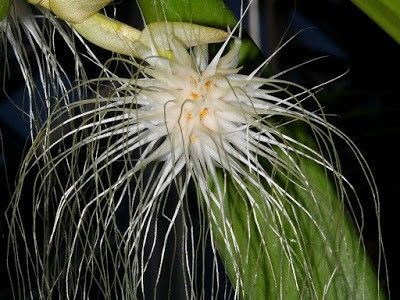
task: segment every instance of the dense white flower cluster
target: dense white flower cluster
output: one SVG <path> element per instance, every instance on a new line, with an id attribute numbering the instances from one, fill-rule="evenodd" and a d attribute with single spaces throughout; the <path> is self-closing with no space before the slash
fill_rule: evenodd
<path id="1" fill-rule="evenodd" d="M 138 107 L 128 112 L 129 116 L 123 118 L 127 120 L 126 133 L 131 137 L 124 146 L 131 151 L 147 144 L 134 169 L 138 170 L 152 161 L 163 160 L 164 164 L 157 186 L 154 190 L 154 196 L 162 192 L 185 166 L 189 176 L 193 176 L 203 192 L 208 194 L 210 176 L 217 185 L 216 168 L 222 168 L 228 171 L 233 178 L 239 182 L 253 173 L 274 185 L 272 178 L 259 162 L 257 157 L 262 157 L 276 164 L 284 165 L 289 162 L 281 159 L 277 149 L 284 152 L 290 151 L 299 152 L 288 145 L 293 141 L 276 127 L 267 124 L 271 117 L 278 116 L 304 120 L 314 119 L 321 123 L 325 121 L 313 113 L 309 113 L 302 108 L 297 97 L 306 98 L 310 96 L 309 91 L 303 90 L 297 95 L 285 94 L 279 79 L 256 77 L 256 71 L 249 75 L 239 74 L 239 54 L 241 42 L 239 38 L 232 38 L 232 48 L 226 52 L 227 40 L 213 59 L 209 59 L 208 45 L 201 45 L 188 50 L 180 43 L 171 39 L 171 49 L 167 54 L 168 58 L 158 56 L 151 50 L 142 54 L 148 65 L 142 69 L 143 77 L 128 82 L 135 87 L 136 94 L 130 98 Z M 279 98 L 283 94 L 287 95 L 285 99 Z M 321 164 L 326 162 L 319 156 Z"/>

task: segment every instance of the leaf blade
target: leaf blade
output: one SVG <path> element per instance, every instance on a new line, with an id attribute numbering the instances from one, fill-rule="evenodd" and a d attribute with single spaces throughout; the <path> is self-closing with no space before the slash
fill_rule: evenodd
<path id="1" fill-rule="evenodd" d="M 367 15 L 373 20 L 384 30 L 398 43 L 400 44 L 400 2 L 396 1 L 380 0 L 351 0 L 357 6 Z"/>

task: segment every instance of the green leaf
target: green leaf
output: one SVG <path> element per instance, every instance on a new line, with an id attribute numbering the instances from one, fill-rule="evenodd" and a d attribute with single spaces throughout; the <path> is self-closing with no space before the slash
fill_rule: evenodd
<path id="1" fill-rule="evenodd" d="M 394 0 L 352 0 L 360 9 L 372 19 L 383 29 L 395 40 L 400 44 L 400 1 Z"/>
<path id="2" fill-rule="evenodd" d="M 10 0 L 0 0 L 0 21 L 1 21 L 7 17 L 10 7 Z"/>
<path id="3" fill-rule="evenodd" d="M 216 27 L 223 29 L 226 29 L 228 25 L 232 27 L 235 26 L 237 21 L 232 13 L 225 5 L 223 1 L 217 0 L 198 1 L 176 0 L 155 1 L 151 0 L 139 0 L 140 7 L 145 17 L 147 23 L 160 22 L 166 19 L 169 21 L 192 22 L 201 25 Z"/>

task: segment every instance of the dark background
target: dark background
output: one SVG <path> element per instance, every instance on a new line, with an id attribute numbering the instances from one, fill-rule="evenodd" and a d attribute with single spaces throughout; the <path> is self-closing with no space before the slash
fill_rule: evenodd
<path id="1" fill-rule="evenodd" d="M 347 134 L 354 141 L 368 161 L 376 180 L 380 193 L 382 229 L 390 280 L 391 298 L 396 299 L 400 297 L 400 290 L 397 283 L 400 277 L 396 255 L 400 250 L 397 242 L 399 229 L 396 220 L 399 216 L 398 206 L 400 154 L 397 147 L 400 136 L 400 88 L 400 46 L 355 6 L 347 0 L 303 1 L 278 0 L 274 1 L 265 0 L 259 2 L 260 26 L 263 52 L 268 56 L 286 32 L 286 39 L 304 28 L 308 28 L 280 53 L 273 63 L 273 68 L 278 71 L 321 55 L 328 55 L 328 58 L 311 64 L 291 73 L 289 78 L 308 87 L 311 87 L 350 70 L 344 77 L 329 85 L 320 93 L 319 98 L 327 113 L 332 115 L 329 120 Z M 28 136 L 28 128 L 26 119 L 2 93 L 0 100 L 0 210 L 2 215 L 8 205 L 10 190 L 21 159 Z M 5 263 L 7 230 L 5 222 L 1 218 L 0 225 L 0 299 L 11 299 L 10 290 Z M 15 70 L 19 69 L 11 56 L 10 61 L 12 71 L 6 85 L 7 91 L 13 100 L 22 105 L 22 80 Z M 344 147 L 342 151 L 343 168 L 362 196 L 367 194 L 367 187 L 355 169 Z M 377 247 L 372 224 L 365 234 L 366 244 L 372 258 L 376 261 Z M 373 219 L 373 208 L 369 201 L 365 210 L 367 222 Z M 127 14 L 135 9 L 131 7 L 123 11 L 128 15 L 123 16 L 125 21 L 132 17 Z M 239 8 L 236 0 L 228 4 L 235 10 Z M 1 62 L 5 54 L 1 53 Z"/>

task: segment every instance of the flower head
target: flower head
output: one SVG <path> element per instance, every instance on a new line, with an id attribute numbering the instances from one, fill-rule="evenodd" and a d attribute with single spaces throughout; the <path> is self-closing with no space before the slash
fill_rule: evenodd
<path id="1" fill-rule="evenodd" d="M 126 105 L 126 101 L 133 101 L 135 108 L 130 105 L 123 118 L 125 123 L 128 144 L 132 146 L 129 151 L 146 146 L 134 168 L 135 172 L 154 161 L 162 161 L 164 165 L 154 193 L 154 197 L 163 191 L 182 170 L 188 177 L 193 177 L 206 198 L 209 193 L 210 178 L 218 187 L 217 169 L 224 169 L 239 183 L 251 174 L 266 180 L 269 184 L 278 186 L 260 162 L 260 158 L 268 161 L 274 165 L 278 164 L 288 172 L 299 172 L 292 165 L 291 155 L 305 155 L 320 164 L 333 168 L 321 155 L 299 142 L 294 146 L 295 139 L 284 134 L 274 120 L 278 116 L 292 121 L 299 120 L 323 125 L 326 121 L 315 113 L 306 111 L 301 105 L 302 101 L 313 96 L 310 92 L 294 84 L 300 91 L 294 95 L 279 85 L 290 84 L 275 77 L 267 78 L 256 77 L 256 70 L 248 75 L 240 74 L 239 55 L 241 42 L 239 38 L 231 38 L 233 46 L 227 51 L 229 38 L 225 42 L 213 59 L 209 59 L 208 45 L 196 46 L 188 50 L 176 39 L 170 38 L 169 50 L 162 56 L 158 55 L 157 47 L 152 47 L 141 53 L 146 64 L 140 67 L 141 75 L 133 80 L 127 80 L 123 86 L 129 92 L 134 92 L 131 98 L 120 98 L 116 105 Z"/>
<path id="2" fill-rule="evenodd" d="M 250 94 L 254 94 L 259 84 L 255 84 L 248 76 L 237 74 L 238 70 L 237 66 L 239 56 L 240 40 L 236 39 L 231 50 L 224 56 L 218 55 L 209 63 L 207 46 L 197 46 L 189 53 L 180 43 L 175 42 L 171 51 L 171 58 L 167 59 L 163 57 L 151 57 L 147 60 L 150 64 L 143 69 L 144 78 L 137 80 L 134 84 L 138 90 L 135 101 L 139 102 L 139 106 L 132 114 L 136 124 L 142 129 L 144 134 L 163 141 L 156 149 L 141 157 L 141 161 L 160 159 L 170 166 L 165 172 L 170 173 L 169 181 L 183 169 L 185 165 L 189 166 L 197 180 L 202 181 L 202 185 L 207 186 L 206 178 L 208 177 L 203 168 L 226 167 L 235 161 L 246 161 L 251 151 L 245 150 L 246 143 L 251 144 L 257 143 L 256 139 L 246 132 L 250 124 L 256 124 L 258 116 L 257 109 L 253 106 Z"/>

